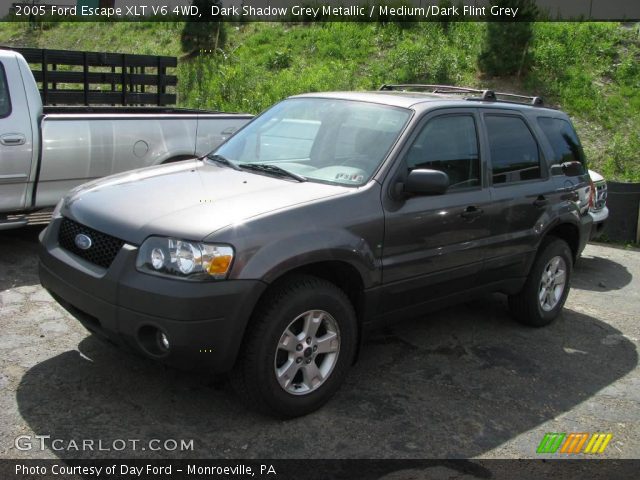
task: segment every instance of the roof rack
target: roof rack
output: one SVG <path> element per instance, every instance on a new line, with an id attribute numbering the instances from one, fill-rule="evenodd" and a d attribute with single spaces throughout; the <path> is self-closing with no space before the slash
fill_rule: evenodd
<path id="1" fill-rule="evenodd" d="M 508 103 L 529 104 L 535 106 L 543 106 L 543 101 L 542 97 L 536 96 L 528 96 L 510 93 L 497 92 L 487 89 L 479 89 L 447 85 L 427 84 L 385 84 L 380 87 L 380 91 L 407 90 L 429 90 L 433 93 L 460 94 L 470 93 L 480 95 L 475 97 L 466 97 L 465 100 L 478 101 L 501 101 Z M 507 97 L 504 99 L 497 97 Z"/>

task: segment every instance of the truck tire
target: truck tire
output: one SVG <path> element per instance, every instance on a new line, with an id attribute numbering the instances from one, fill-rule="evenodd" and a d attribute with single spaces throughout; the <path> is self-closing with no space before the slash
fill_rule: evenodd
<path id="1" fill-rule="evenodd" d="M 307 414 L 321 407 L 336 391 L 343 381 L 354 359 L 357 345 L 357 323 L 353 306 L 344 292 L 332 283 L 310 275 L 295 275 L 274 286 L 260 303 L 248 326 L 240 355 L 230 379 L 237 393 L 250 406 L 264 413 L 284 418 L 291 418 Z"/>
<path id="2" fill-rule="evenodd" d="M 509 296 L 509 307 L 516 320 L 525 325 L 536 327 L 541 327 L 550 324 L 561 312 L 569 292 L 573 263 L 571 250 L 565 241 L 556 237 L 550 236 L 543 240 L 531 270 L 523 288 L 519 293 Z"/>

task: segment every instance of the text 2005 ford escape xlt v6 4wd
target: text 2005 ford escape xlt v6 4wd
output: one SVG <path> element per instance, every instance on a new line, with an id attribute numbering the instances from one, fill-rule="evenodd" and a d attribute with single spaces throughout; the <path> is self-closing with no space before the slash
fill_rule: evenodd
<path id="1" fill-rule="evenodd" d="M 53 221 L 41 236 L 40 278 L 47 290 L 91 331 L 152 358 L 176 365 L 199 365 L 218 372 L 231 371 L 230 378 L 242 396 L 254 407 L 281 416 L 298 416 L 318 408 L 337 390 L 354 360 L 362 331 L 372 325 L 395 320 L 482 293 L 496 291 L 507 293 L 514 318 L 533 327 L 548 324 L 560 313 L 568 293 L 573 263 L 588 239 L 592 222 L 584 196 L 589 180 L 580 143 L 566 114 L 542 106 L 536 97 L 529 105 L 505 101 L 491 91 L 422 86 L 428 93 L 406 92 L 404 86 L 385 86 L 382 92 L 308 94 L 289 98 L 263 113 L 206 158 L 134 171 L 91 182 L 69 193 L 56 208 Z"/>

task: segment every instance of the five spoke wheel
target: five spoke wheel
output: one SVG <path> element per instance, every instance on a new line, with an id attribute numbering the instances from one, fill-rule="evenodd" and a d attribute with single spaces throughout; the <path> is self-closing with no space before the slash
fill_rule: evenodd
<path id="1" fill-rule="evenodd" d="M 309 310 L 299 315 L 290 323 L 282 334 L 277 346 L 274 363 L 275 374 L 279 384 L 287 392 L 296 395 L 302 395 L 307 394 L 320 387 L 329 376 L 337 362 L 340 348 L 340 334 L 338 323 L 328 312 L 321 310 Z"/>
<path id="2" fill-rule="evenodd" d="M 566 284 L 567 275 L 566 274 L 567 269 L 565 261 L 561 256 L 555 256 L 546 264 L 541 277 L 538 296 L 541 308 L 545 311 L 551 311 L 558 303 L 562 297 Z"/>
<path id="3" fill-rule="evenodd" d="M 509 306 L 515 318 L 522 323 L 530 326 L 541 327 L 550 323 L 559 315 L 569 293 L 573 262 L 573 253 L 565 240 L 552 236 L 548 236 L 542 241 L 535 259 L 525 283 L 520 291 L 509 295 Z"/>

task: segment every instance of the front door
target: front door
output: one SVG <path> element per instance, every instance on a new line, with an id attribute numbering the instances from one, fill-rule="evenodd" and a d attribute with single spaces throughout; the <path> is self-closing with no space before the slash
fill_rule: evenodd
<path id="1" fill-rule="evenodd" d="M 383 286 L 381 314 L 426 302 L 473 287 L 483 262 L 485 241 L 490 235 L 488 216 L 484 213 L 490 201 L 490 193 L 483 186 L 483 169 L 478 138 L 478 117 L 475 109 L 449 109 L 430 114 L 421 123 L 400 159 L 400 169 L 432 169 L 444 171 L 449 177 L 449 189 L 442 195 L 414 196 L 393 202 L 385 198 L 385 238 L 383 248 Z"/>
<path id="2" fill-rule="evenodd" d="M 0 61 L 0 212 L 24 209 L 27 203 L 27 189 L 29 176 L 31 171 L 32 151 L 32 135 L 29 111 L 24 94 L 23 81 L 19 71 L 19 65 L 15 59 L 8 58 L 6 62 L 15 62 L 10 65 L 4 65 L 6 60 Z M 9 85 L 15 86 L 10 91 Z"/>

